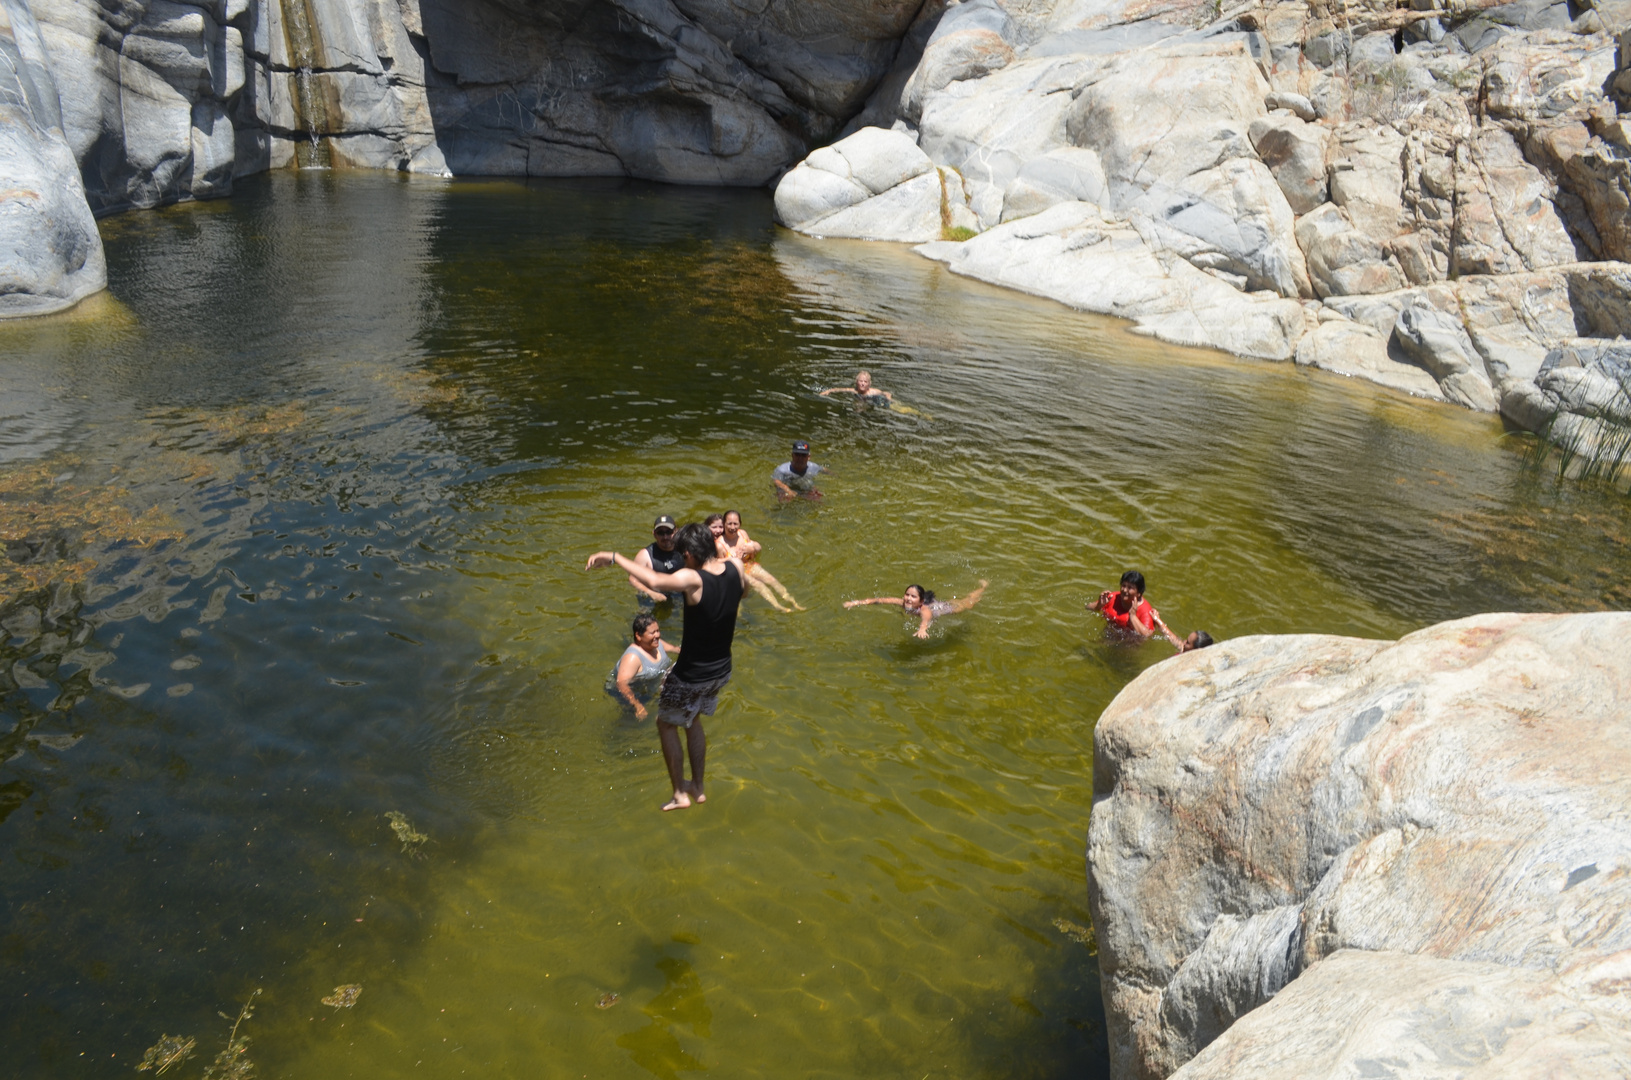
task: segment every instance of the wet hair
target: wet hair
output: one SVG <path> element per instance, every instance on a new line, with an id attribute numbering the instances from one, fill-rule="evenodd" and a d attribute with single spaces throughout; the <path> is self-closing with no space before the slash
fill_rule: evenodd
<path id="1" fill-rule="evenodd" d="M 933 591 L 927 590 L 922 586 L 918 584 L 911 584 L 906 587 L 909 589 L 915 589 L 919 592 L 921 604 L 926 605 L 933 602 L 935 595 Z"/>
<path id="2" fill-rule="evenodd" d="M 632 634 L 634 638 L 638 638 L 648 629 L 658 621 L 650 613 L 643 613 L 635 616 L 632 623 Z"/>
<path id="3" fill-rule="evenodd" d="M 1128 571 L 1121 576 L 1120 584 L 1124 586 L 1130 584 L 1134 586 L 1141 595 L 1146 591 L 1145 577 L 1138 571 Z"/>
<path id="4" fill-rule="evenodd" d="M 717 549 L 715 538 L 705 524 L 693 522 L 681 526 L 675 535 L 676 548 L 683 553 L 694 557 L 700 566 L 716 556 Z"/>
<path id="5" fill-rule="evenodd" d="M 704 526 L 710 526 L 716 521 L 723 523 L 725 515 L 717 513 L 715 513 L 707 516 L 707 517 L 704 521 Z"/>
<path id="6" fill-rule="evenodd" d="M 1212 636 L 1205 631 L 1196 631 L 1194 635 L 1196 640 L 1195 641 L 1194 649 L 1200 649 L 1208 647 L 1214 644 L 1214 640 Z"/>
<path id="7" fill-rule="evenodd" d="M 741 515 L 739 511 L 735 510 L 727 510 L 722 516 L 722 518 L 728 518 L 733 515 L 737 516 L 739 523 L 741 522 Z"/>

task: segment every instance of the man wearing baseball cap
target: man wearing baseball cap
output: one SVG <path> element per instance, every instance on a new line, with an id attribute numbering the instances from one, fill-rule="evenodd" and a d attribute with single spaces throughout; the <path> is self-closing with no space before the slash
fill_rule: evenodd
<path id="1" fill-rule="evenodd" d="M 669 574 L 686 566 L 684 555 L 675 547 L 676 525 L 671 515 L 663 514 L 654 520 L 653 531 L 654 542 L 638 552 L 634 560 L 637 564 L 663 574 Z M 675 602 L 680 593 L 664 594 L 648 588 L 631 574 L 628 579 L 640 595 L 642 605 L 652 605 L 663 602 Z"/>
<path id="2" fill-rule="evenodd" d="M 824 471 L 822 467 L 809 460 L 810 448 L 808 442 L 801 440 L 793 442 L 790 461 L 779 466 L 773 471 L 772 478 L 779 500 L 784 502 L 799 497 L 810 499 L 822 499 L 823 495 L 814 485 L 816 477 Z"/>

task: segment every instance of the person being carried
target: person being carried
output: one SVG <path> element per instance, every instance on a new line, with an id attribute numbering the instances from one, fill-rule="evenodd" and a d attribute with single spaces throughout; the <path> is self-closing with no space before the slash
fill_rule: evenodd
<path id="1" fill-rule="evenodd" d="M 1088 610 L 1102 614 L 1107 622 L 1107 630 L 1116 635 L 1142 642 L 1154 636 L 1160 623 L 1160 616 L 1144 598 L 1145 578 L 1139 571 L 1128 571 L 1121 576 L 1119 591 L 1102 591 L 1097 600 L 1087 605 Z"/>
<path id="2" fill-rule="evenodd" d="M 815 488 L 815 478 L 826 470 L 809 459 L 810 449 L 808 442 L 801 440 L 793 442 L 791 460 L 779 466 L 773 471 L 772 480 L 779 501 L 786 502 L 801 497 L 814 500 L 823 498 L 822 493 Z"/>
<path id="3" fill-rule="evenodd" d="M 893 403 L 893 394 L 872 385 L 872 375 L 866 371 L 861 371 L 856 374 L 854 386 L 834 387 L 821 391 L 819 396 L 828 396 L 838 393 L 855 393 L 858 402 L 876 405 L 887 405 Z"/>
<path id="4" fill-rule="evenodd" d="M 774 588 L 793 610 L 806 611 L 779 581 L 756 561 L 763 545 L 751 539 L 742 527 L 739 511 L 731 510 L 722 515 L 711 515 L 706 522 L 718 539 L 722 556 L 737 558 L 747 571 L 748 584 L 778 611 L 787 612 L 791 609 L 779 603 Z"/>
<path id="5" fill-rule="evenodd" d="M 606 680 L 607 693 L 630 706 L 637 720 L 645 720 L 648 715 L 647 705 L 660 690 L 666 674 L 674 662 L 673 658 L 681 652 L 681 646 L 670 646 L 661 640 L 661 627 L 652 615 L 643 613 L 635 616 L 632 625 L 632 642 L 614 665 Z"/>
<path id="6" fill-rule="evenodd" d="M 684 555 L 675 548 L 675 520 L 670 516 L 664 513 L 656 519 L 653 526 L 653 542 L 638 552 L 634 561 L 647 568 L 665 574 L 685 568 Z M 639 593 L 642 605 L 651 606 L 664 602 L 677 602 L 679 593 L 665 594 L 645 587 L 632 573 L 628 580 Z"/>
<path id="7" fill-rule="evenodd" d="M 704 524 L 690 523 L 676 531 L 675 546 L 684 554 L 686 566 L 672 573 L 659 573 L 620 554 L 604 550 L 589 557 L 585 569 L 617 565 L 654 592 L 678 592 L 684 596 L 683 652 L 668 676 L 658 697 L 657 726 L 663 755 L 673 788 L 673 798 L 661 808 L 666 812 L 705 802 L 704 781 L 706 738 L 700 717 L 714 715 L 720 690 L 730 681 L 732 666 L 731 648 L 740 601 L 746 586 L 746 574 L 739 560 L 720 558 L 713 535 Z M 689 758 L 692 779 L 685 779 L 685 762 Z M 682 748 L 679 730 L 687 732 Z"/>
<path id="8" fill-rule="evenodd" d="M 943 601 L 936 600 L 934 592 L 915 584 L 907 586 L 901 597 L 878 597 L 845 601 L 844 608 L 880 604 L 901 607 L 907 615 L 919 617 L 919 626 L 914 635 L 920 639 L 927 639 L 931 622 L 936 617 L 967 611 L 978 603 L 989 583 L 986 579 L 981 579 L 978 587 L 966 597 Z"/>

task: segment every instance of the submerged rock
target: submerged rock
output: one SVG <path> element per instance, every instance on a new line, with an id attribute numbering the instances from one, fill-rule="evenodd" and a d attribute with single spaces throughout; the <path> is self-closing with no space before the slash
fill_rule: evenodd
<path id="1" fill-rule="evenodd" d="M 1130 1078 L 1369 1075 L 1383 1066 L 1389 1076 L 1624 1076 L 1631 1068 L 1631 1014 L 1621 990 L 1631 972 L 1631 783 L 1631 613 L 1485 616 L 1436 625 L 1392 642 L 1318 636 L 1249 637 L 1172 659 L 1144 672 L 1105 710 L 1095 733 L 1095 801 L 1088 848 L 1089 885 L 1116 1075 Z"/>

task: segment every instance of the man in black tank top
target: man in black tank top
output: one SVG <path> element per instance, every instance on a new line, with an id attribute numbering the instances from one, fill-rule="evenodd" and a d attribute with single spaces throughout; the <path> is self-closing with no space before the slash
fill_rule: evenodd
<path id="1" fill-rule="evenodd" d="M 660 573 L 667 574 L 685 568 L 685 557 L 676 547 L 676 528 L 674 520 L 670 515 L 663 514 L 656 519 L 653 526 L 654 541 L 636 554 L 635 561 Z M 678 592 L 665 593 L 646 588 L 632 573 L 629 580 L 639 593 L 642 605 L 651 606 L 665 601 L 677 604 L 683 602 Z"/>
<path id="2" fill-rule="evenodd" d="M 599 552 L 589 558 L 585 569 L 614 565 L 624 568 L 643 589 L 653 592 L 679 592 L 684 598 L 684 629 L 680 659 L 670 672 L 659 699 L 657 726 L 666 765 L 673 785 L 673 797 L 662 810 L 682 809 L 705 801 L 704 784 L 706 741 L 700 716 L 714 714 L 718 695 L 731 676 L 731 649 L 739 604 L 746 585 L 746 570 L 737 558 L 719 558 L 714 537 L 704 524 L 690 523 L 677 530 L 675 546 L 685 559 L 685 567 L 665 574 L 614 552 Z M 692 779 L 685 780 L 685 758 L 689 757 Z M 679 730 L 687 732 L 682 748 Z"/>

